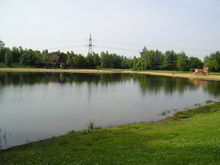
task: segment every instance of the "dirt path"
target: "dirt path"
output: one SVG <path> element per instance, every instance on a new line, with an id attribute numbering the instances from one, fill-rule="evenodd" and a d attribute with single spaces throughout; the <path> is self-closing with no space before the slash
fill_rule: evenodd
<path id="1" fill-rule="evenodd" d="M 213 80 L 220 81 L 220 75 L 206 75 L 208 76 L 202 75 L 198 75 L 179 73 L 168 73 L 156 72 L 142 71 L 116 70 L 105 70 L 87 69 L 51 69 L 33 68 L 0 68 L 0 72 L 36 72 L 55 73 L 121 73 L 138 74 L 155 75 L 159 76 L 176 77 L 194 79 L 209 80 Z"/>

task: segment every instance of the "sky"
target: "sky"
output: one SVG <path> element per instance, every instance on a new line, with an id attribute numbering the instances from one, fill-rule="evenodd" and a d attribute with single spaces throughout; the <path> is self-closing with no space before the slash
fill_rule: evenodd
<path id="1" fill-rule="evenodd" d="M 184 51 L 189 56 L 195 56 L 202 59 L 207 55 L 220 49 L 220 0 L 0 0 L 0 39 L 5 43 L 7 47 L 20 46 L 33 49 L 54 51 L 58 50 L 63 51 L 73 51 L 77 53 L 87 54 L 88 50 L 88 42 L 89 34 L 92 33 L 93 45 L 93 51 L 97 53 L 104 51 L 114 52 L 128 57 L 139 56 L 139 53 L 145 45 L 148 49 L 157 49 L 162 51 L 171 50 L 178 52 Z"/>

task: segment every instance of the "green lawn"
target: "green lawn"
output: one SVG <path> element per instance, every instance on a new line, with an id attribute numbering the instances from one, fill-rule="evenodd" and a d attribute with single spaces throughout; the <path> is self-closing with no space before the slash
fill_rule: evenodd
<path id="1" fill-rule="evenodd" d="M 79 131 L 80 132 L 72 132 L 62 136 L 39 142 L 33 143 L 3 151 L 0 151 L 0 164 L 3 165 L 39 165 L 43 164 L 60 165 L 74 164 L 81 165 L 123 165 L 140 165 L 144 164 L 155 165 L 172 165 L 186 164 L 195 165 L 197 164 L 212 165 L 220 164 L 220 103 L 216 103 L 184 112 L 177 113 L 174 117 L 158 122 L 132 124 L 99 129 Z"/>

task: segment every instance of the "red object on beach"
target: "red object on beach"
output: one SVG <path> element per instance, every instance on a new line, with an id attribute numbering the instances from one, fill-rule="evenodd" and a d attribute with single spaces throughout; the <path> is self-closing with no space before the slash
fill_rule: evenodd
<path id="1" fill-rule="evenodd" d="M 195 69 L 195 72 L 192 74 L 201 73 L 208 73 L 209 72 L 209 68 L 205 68 L 201 69 Z"/>

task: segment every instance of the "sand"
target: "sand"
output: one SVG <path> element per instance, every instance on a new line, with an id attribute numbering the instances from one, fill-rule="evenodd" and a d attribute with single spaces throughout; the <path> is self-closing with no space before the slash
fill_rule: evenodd
<path id="1" fill-rule="evenodd" d="M 220 75 L 194 75 L 190 73 L 169 73 L 157 72 L 143 71 L 139 71 L 121 70 L 110 70 L 112 69 L 107 70 L 89 69 L 52 69 L 34 68 L 0 68 L 0 72 L 39 72 L 44 73 L 42 72 L 49 73 L 121 73 L 134 74 L 138 74 L 155 75 L 160 76 L 175 77 L 192 79 L 209 80 L 211 80 L 220 81 Z"/>

